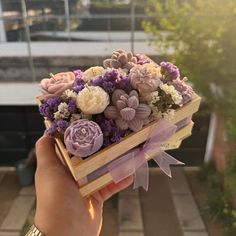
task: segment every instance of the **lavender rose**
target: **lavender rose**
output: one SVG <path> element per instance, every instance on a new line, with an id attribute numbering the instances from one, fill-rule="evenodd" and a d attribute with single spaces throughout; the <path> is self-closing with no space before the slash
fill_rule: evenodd
<path id="1" fill-rule="evenodd" d="M 84 119 L 80 119 L 71 123 L 71 124 L 66 130 L 64 136 L 64 140 L 67 150 L 75 156 L 86 157 L 94 153 L 99 150 L 102 146 L 103 142 L 103 134 L 98 124 L 92 121 Z"/>
<path id="2" fill-rule="evenodd" d="M 44 99 L 61 95 L 65 90 L 70 89 L 71 89 L 75 79 L 75 74 L 72 72 L 61 72 L 61 73 L 54 74 L 56 75 L 50 74 L 52 78 L 46 78 L 41 80 L 40 84 L 40 88 L 43 94 L 42 97 Z"/>

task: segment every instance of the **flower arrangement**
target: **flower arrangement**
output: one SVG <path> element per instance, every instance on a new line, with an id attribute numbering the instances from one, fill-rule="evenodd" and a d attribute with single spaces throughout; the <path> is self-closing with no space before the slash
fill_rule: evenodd
<path id="1" fill-rule="evenodd" d="M 192 100 L 194 92 L 187 82 L 186 78 L 181 79 L 179 70 L 176 66 L 169 62 L 161 62 L 159 66 L 144 55 L 139 54 L 135 55 L 130 52 L 122 50 L 113 51 L 111 58 L 105 59 L 102 66 L 97 66 L 91 67 L 84 71 L 78 70 L 71 72 L 63 72 L 54 75 L 50 73 L 50 78 L 43 79 L 40 83 L 40 90 L 41 90 L 39 111 L 41 115 L 51 121 L 51 126 L 47 129 L 46 134 L 52 137 L 58 137 L 62 139 L 69 153 L 73 155 L 85 158 L 91 155 L 99 150 L 112 144 L 120 142 L 126 136 L 134 132 L 138 132 L 149 123 L 160 118 L 170 120 L 176 110 Z"/>

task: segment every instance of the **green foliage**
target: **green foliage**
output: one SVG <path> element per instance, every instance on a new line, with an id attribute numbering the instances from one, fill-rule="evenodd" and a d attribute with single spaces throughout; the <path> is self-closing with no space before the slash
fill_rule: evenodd
<path id="1" fill-rule="evenodd" d="M 149 4 L 147 8 L 147 14 L 153 18 L 143 22 L 144 30 L 154 35 L 155 42 L 159 48 L 170 49 L 175 49 L 171 59 L 179 65 L 183 74 L 189 76 L 195 85 L 195 89 L 199 91 L 206 99 L 212 109 L 222 113 L 227 116 L 231 116 L 230 110 L 232 109 L 232 106 L 236 107 L 236 100 L 232 99 L 236 92 L 236 71 L 235 67 L 236 55 L 236 1 L 234 0 L 178 0 L 149 0 Z M 232 129 L 236 129 L 231 127 L 234 122 L 230 121 L 229 125 Z M 232 117 L 234 120 L 236 125 L 236 117 Z"/>
<path id="2" fill-rule="evenodd" d="M 227 158 L 227 163 L 226 168 L 224 172 L 224 182 L 226 187 L 229 191 L 232 194 L 230 195 L 235 195 L 236 193 L 236 154 L 234 153 Z"/>
<path id="3" fill-rule="evenodd" d="M 207 197 L 208 195 L 206 206 L 206 212 L 210 217 L 213 221 L 217 221 L 223 226 L 225 231 L 225 235 L 229 236 L 236 235 L 236 212 L 233 208 L 230 201 L 230 196 L 229 192 L 225 191 L 224 186 L 224 178 L 221 174 L 216 171 L 213 163 L 203 166 L 198 176 L 199 181 L 204 185 L 207 190 Z"/>

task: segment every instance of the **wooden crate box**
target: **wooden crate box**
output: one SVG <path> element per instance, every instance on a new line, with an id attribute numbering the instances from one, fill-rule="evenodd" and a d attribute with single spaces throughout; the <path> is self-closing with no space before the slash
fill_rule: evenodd
<path id="1" fill-rule="evenodd" d="M 98 169 L 106 165 L 112 161 L 118 158 L 123 154 L 135 147 L 145 142 L 148 138 L 151 131 L 154 127 L 158 121 L 154 121 L 147 125 L 140 131 L 136 133 L 133 133 L 122 139 L 119 143 L 113 144 L 101 150 L 87 158 L 83 160 L 83 159 L 79 157 L 71 156 L 66 149 L 61 139 L 55 138 L 56 148 L 58 155 L 62 161 L 69 169 L 75 180 L 78 181 L 83 178 L 87 176 Z M 112 182 L 112 175 L 108 172 L 85 184 L 80 186 L 80 191 L 83 197 L 85 197 L 100 189 L 108 184 Z M 198 111 L 200 104 L 201 98 L 196 94 L 193 99 L 182 107 L 176 110 L 173 120 L 171 122 L 172 124 L 176 124 L 186 118 Z M 170 137 L 168 141 L 161 147 L 164 150 L 168 150 L 175 149 L 179 147 L 183 139 L 184 139 L 191 135 L 193 124 L 192 120 Z M 152 159 L 156 154 L 154 151 L 149 151 L 145 156 L 146 160 Z M 52 123 L 49 120 L 45 119 L 45 124 L 48 129 Z"/>

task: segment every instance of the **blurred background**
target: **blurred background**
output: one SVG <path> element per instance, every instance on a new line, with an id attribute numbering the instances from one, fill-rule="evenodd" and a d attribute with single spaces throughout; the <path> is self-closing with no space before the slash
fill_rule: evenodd
<path id="1" fill-rule="evenodd" d="M 183 76 L 187 76 L 197 92 L 203 99 L 200 110 L 193 118 L 195 124 L 192 136 L 183 142 L 180 149 L 169 151 L 172 156 L 187 164 L 185 168 L 173 168 L 173 181 L 160 173 L 158 168 L 152 168 L 150 172 L 150 189 L 148 193 L 141 191 L 128 191 L 113 198 L 107 205 L 105 212 L 105 223 L 102 235 L 141 236 L 164 236 L 193 235 L 197 236 L 214 235 L 236 235 L 236 202 L 235 198 L 236 184 L 236 156 L 235 152 L 236 123 L 236 0 L 230 0 L 70 0 L 0 0 L 0 194 L 0 235 L 7 236 L 10 231 L 20 236 L 32 220 L 35 199 L 32 176 L 34 168 L 22 175 L 25 166 L 35 166 L 34 145 L 36 141 L 44 132 L 43 120 L 39 114 L 35 99 L 38 93 L 37 82 L 53 73 L 84 69 L 94 65 L 101 65 L 103 60 L 111 55 L 112 51 L 120 48 L 137 53 L 144 53 L 158 63 L 167 60 L 177 64 L 180 68 Z M 22 208 L 25 218 L 19 222 L 14 212 L 18 205 L 23 206 L 25 201 L 27 206 Z M 151 161 L 150 166 L 156 167 Z M 131 212 L 125 212 L 129 207 Z"/>

